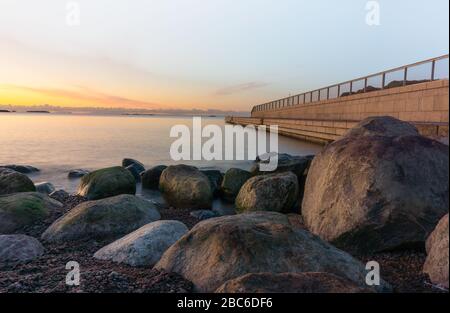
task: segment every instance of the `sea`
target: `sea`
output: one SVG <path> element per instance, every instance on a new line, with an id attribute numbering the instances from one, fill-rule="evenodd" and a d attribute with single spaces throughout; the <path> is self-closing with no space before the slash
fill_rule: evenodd
<path id="1" fill-rule="evenodd" d="M 253 159 L 234 161 L 208 161 L 204 160 L 192 161 L 174 161 L 171 156 L 170 149 L 177 137 L 170 137 L 171 129 L 177 125 L 185 125 L 192 131 L 193 120 L 191 116 L 109 115 L 92 115 L 29 113 L 0 113 L 0 166 L 11 164 L 36 166 L 41 171 L 28 175 L 35 183 L 50 182 L 58 189 L 63 189 L 70 193 L 76 192 L 80 179 L 68 179 L 68 172 L 72 169 L 82 169 L 91 170 L 120 165 L 123 158 L 132 158 L 140 161 L 148 168 L 157 165 L 185 164 L 194 165 L 202 169 L 217 169 L 224 171 L 232 167 L 237 167 L 249 170 L 254 163 Z M 323 147 L 319 145 L 281 136 L 278 137 L 278 152 L 296 155 L 309 155 L 318 153 Z M 211 117 L 202 117 L 201 123 L 203 127 L 209 125 L 218 125 L 222 131 L 225 126 L 224 117 Z M 138 184 L 138 193 L 147 197 L 154 196 L 145 191 Z M 227 149 L 224 139 L 223 148 Z"/>

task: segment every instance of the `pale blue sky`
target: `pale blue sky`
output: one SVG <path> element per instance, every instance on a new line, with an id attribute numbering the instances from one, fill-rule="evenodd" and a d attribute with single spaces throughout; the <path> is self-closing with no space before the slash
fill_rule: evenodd
<path id="1" fill-rule="evenodd" d="M 73 105 L 83 102 L 76 96 L 82 91 L 93 93 L 83 100 L 110 104 L 111 99 L 127 99 L 130 106 L 185 108 L 208 108 L 248 110 L 255 104 L 354 78 L 393 67 L 448 53 L 449 47 L 449 0 L 380 0 L 380 26 L 367 26 L 366 19 L 365 0 L 276 0 L 168 0 L 150 1 L 79 0 L 80 10 L 80 26 L 70 27 L 66 24 L 66 0 L 0 0 L 0 85 L 5 93 L 8 88 L 33 90 L 44 89 L 54 102 L 62 94 L 72 96 Z M 61 99 L 59 104 L 70 105 L 70 101 Z M 21 104 L 27 104 L 23 97 L 16 97 Z"/>

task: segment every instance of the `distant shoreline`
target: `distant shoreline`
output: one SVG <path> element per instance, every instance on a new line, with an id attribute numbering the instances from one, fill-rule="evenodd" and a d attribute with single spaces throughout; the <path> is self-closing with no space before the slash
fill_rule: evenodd
<path id="1" fill-rule="evenodd" d="M 36 113 L 45 114 L 49 114 L 52 112 L 41 110 L 27 110 L 26 113 Z"/>

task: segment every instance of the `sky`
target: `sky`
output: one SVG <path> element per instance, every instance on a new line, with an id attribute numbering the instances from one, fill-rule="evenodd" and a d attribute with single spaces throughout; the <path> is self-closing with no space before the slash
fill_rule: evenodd
<path id="1" fill-rule="evenodd" d="M 28 105 L 41 104 L 75 107 L 114 107 L 156 109 L 211 109 L 249 111 L 254 105 L 399 66 L 449 53 L 449 0 L 381 0 L 376 2 L 379 6 L 379 25 L 367 25 L 367 15 L 373 13 L 373 7 L 368 11 L 366 0 L 145 0 L 81 0 L 75 1 L 53 0 L 0 0 L 0 104 Z"/>

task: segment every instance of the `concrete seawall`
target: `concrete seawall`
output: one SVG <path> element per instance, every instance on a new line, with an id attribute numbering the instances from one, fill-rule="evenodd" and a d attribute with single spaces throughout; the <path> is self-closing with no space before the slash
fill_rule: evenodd
<path id="1" fill-rule="evenodd" d="M 280 134 L 304 140 L 321 143 L 328 143 L 337 139 L 364 118 L 372 116 L 392 116 L 399 119 L 410 122 L 416 126 L 421 134 L 430 137 L 448 140 L 449 106 L 449 81 L 445 79 L 389 89 L 358 94 L 306 104 L 296 105 L 264 111 L 252 111 L 252 117 L 227 117 L 225 122 L 242 125 L 278 125 Z"/>

